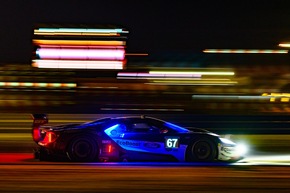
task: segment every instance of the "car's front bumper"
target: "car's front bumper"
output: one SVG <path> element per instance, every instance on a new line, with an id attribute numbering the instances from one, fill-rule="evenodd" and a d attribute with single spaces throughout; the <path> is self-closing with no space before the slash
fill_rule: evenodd
<path id="1" fill-rule="evenodd" d="M 223 161 L 236 161 L 240 160 L 244 158 L 244 154 L 242 154 L 239 150 L 235 144 L 235 146 L 221 143 L 218 143 L 218 158 L 216 159 Z"/>

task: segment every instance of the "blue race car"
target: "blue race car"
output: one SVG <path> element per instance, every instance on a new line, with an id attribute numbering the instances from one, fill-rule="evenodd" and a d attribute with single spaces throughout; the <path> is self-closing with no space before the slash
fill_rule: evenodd
<path id="1" fill-rule="evenodd" d="M 46 126 L 48 119 L 45 114 L 33 114 L 33 126 L 32 131 L 33 139 L 37 144 L 35 151 L 35 158 L 42 160 L 63 160 L 79 162 L 110 161 L 168 161 L 191 162 L 235 161 L 240 160 L 243 156 L 237 144 L 216 134 L 200 129 L 196 129 L 190 130 L 163 120 L 151 117 L 143 116 L 133 116 L 109 118 L 102 118 L 94 121 L 81 124 L 71 124 L 55 126 Z"/>

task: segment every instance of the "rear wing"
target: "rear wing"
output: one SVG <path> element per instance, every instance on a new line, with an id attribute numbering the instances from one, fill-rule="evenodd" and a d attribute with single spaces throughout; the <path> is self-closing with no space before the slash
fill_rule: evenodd
<path id="1" fill-rule="evenodd" d="M 43 125 L 47 123 L 48 123 L 48 118 L 46 114 L 31 114 L 33 121 L 33 126 L 38 126 Z"/>
<path id="2" fill-rule="evenodd" d="M 45 124 L 48 123 L 48 118 L 46 114 L 31 114 L 32 120 L 33 118 L 32 131 L 32 135 L 33 139 L 36 143 L 40 141 L 41 137 L 40 130 L 40 126 Z"/>

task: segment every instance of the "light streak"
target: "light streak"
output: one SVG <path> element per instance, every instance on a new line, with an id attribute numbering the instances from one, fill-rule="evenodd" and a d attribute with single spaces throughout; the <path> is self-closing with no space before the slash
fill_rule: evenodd
<path id="1" fill-rule="evenodd" d="M 81 33 L 128 33 L 128 31 L 124 31 L 123 29 L 119 28 L 112 29 L 108 29 L 102 28 L 104 29 L 88 28 L 38 28 L 40 29 L 36 29 L 33 31 L 37 33 L 40 32 L 55 33 L 60 32 L 64 32 Z"/>
<path id="2" fill-rule="evenodd" d="M 127 53 L 124 55 L 133 56 L 147 56 L 150 54 L 144 53 Z"/>
<path id="3" fill-rule="evenodd" d="M 232 72 L 218 71 L 177 71 L 179 72 L 175 71 L 150 71 L 149 74 L 156 74 L 173 75 L 183 76 L 186 75 L 221 75 L 232 76 L 236 73 Z"/>
<path id="4" fill-rule="evenodd" d="M 200 78 L 201 76 L 201 74 L 172 74 L 156 73 L 158 74 L 153 73 L 135 72 L 119 72 L 117 75 L 118 78 L 128 79 L 143 78 L 147 79 L 154 78 Z"/>
<path id="5" fill-rule="evenodd" d="M 49 36 L 47 35 L 56 36 L 70 35 L 73 36 L 119 36 L 119 34 L 117 33 L 100 33 L 84 32 L 36 32 L 33 34 L 38 35 L 44 35 Z"/>
<path id="6" fill-rule="evenodd" d="M 119 49 L 123 49 L 126 47 L 122 46 L 118 46 L 102 45 L 72 45 L 74 46 L 68 45 L 38 45 L 38 47 L 43 48 L 48 48 L 61 49 L 65 48 L 70 49 L 115 49 L 113 50 Z"/>
<path id="7" fill-rule="evenodd" d="M 73 88 L 77 86 L 76 83 L 52 83 L 36 82 L 0 82 L 0 87 L 52 87 L 57 88 L 62 87 Z"/>
<path id="8" fill-rule="evenodd" d="M 63 49 L 43 48 L 39 48 L 41 49 L 37 49 L 36 54 L 42 59 L 68 59 L 89 60 L 123 60 L 125 57 L 125 50 L 119 49 L 114 49 L 116 50 L 110 49 Z"/>
<path id="9" fill-rule="evenodd" d="M 39 45 L 75 45 L 92 46 L 100 45 L 113 46 L 123 46 L 127 43 L 124 41 L 110 41 L 92 40 L 50 40 L 34 39 L 33 42 L 34 44 Z"/>
<path id="10" fill-rule="evenodd" d="M 123 61 L 101 61 L 81 60 L 34 60 L 32 61 L 32 65 L 33 67 L 44 68 L 57 68 L 76 69 L 123 69 L 124 63 Z"/>
<path id="11" fill-rule="evenodd" d="M 248 96 L 232 95 L 192 95 L 192 98 L 195 99 L 232 99 L 230 100 L 235 99 L 244 100 L 261 99 L 267 99 L 270 97 L 260 96 Z"/>
<path id="12" fill-rule="evenodd" d="M 220 81 L 212 80 L 214 81 L 206 80 L 198 80 L 186 81 L 178 80 L 174 81 L 166 80 L 153 80 L 152 83 L 144 83 L 147 84 L 164 85 L 231 85 L 239 83 L 235 81 Z"/>
<path id="13" fill-rule="evenodd" d="M 283 43 L 281 43 L 280 42 L 279 47 L 283 47 L 290 48 L 290 41 L 289 43 L 287 42 Z"/>
<path id="14" fill-rule="evenodd" d="M 277 103 L 280 98 L 280 102 L 289 102 L 290 100 L 290 93 L 273 93 L 267 94 L 269 93 L 263 93 L 262 96 L 265 97 L 270 97 L 270 102 L 276 102 L 277 100 Z"/>
<path id="15" fill-rule="evenodd" d="M 287 54 L 288 52 L 288 50 L 271 50 L 267 49 L 263 50 L 257 49 L 206 49 L 202 51 L 205 53 L 222 53 L 239 54 Z"/>
<path id="16" fill-rule="evenodd" d="M 108 111 L 116 110 L 121 111 L 175 111 L 179 112 L 180 111 L 184 111 L 184 109 L 159 109 L 149 108 L 151 109 L 147 108 L 149 109 L 145 108 L 101 108 L 101 110 Z"/>

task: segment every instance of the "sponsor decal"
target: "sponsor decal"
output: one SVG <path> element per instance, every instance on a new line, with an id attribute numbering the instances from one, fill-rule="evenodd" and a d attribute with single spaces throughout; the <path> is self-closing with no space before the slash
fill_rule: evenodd
<path id="1" fill-rule="evenodd" d="M 116 136 L 118 132 L 114 129 L 115 130 L 110 131 L 110 133 L 112 136 Z"/>
<path id="2" fill-rule="evenodd" d="M 35 124 L 43 124 L 48 123 L 48 120 L 44 119 L 36 119 L 32 122 Z"/>
<path id="3" fill-rule="evenodd" d="M 111 140 L 102 140 L 102 143 L 105 144 L 111 144 Z"/>
<path id="4" fill-rule="evenodd" d="M 140 147 L 140 142 L 133 141 L 123 140 L 118 140 L 115 142 L 121 146 L 125 146 L 136 147 Z"/>
<path id="5" fill-rule="evenodd" d="M 221 150 L 227 153 L 233 153 L 234 151 L 232 148 L 222 147 Z"/>
<path id="6" fill-rule="evenodd" d="M 144 145 L 144 147 L 149 148 L 159 148 L 162 146 L 160 144 L 152 142 L 145 142 Z"/>

